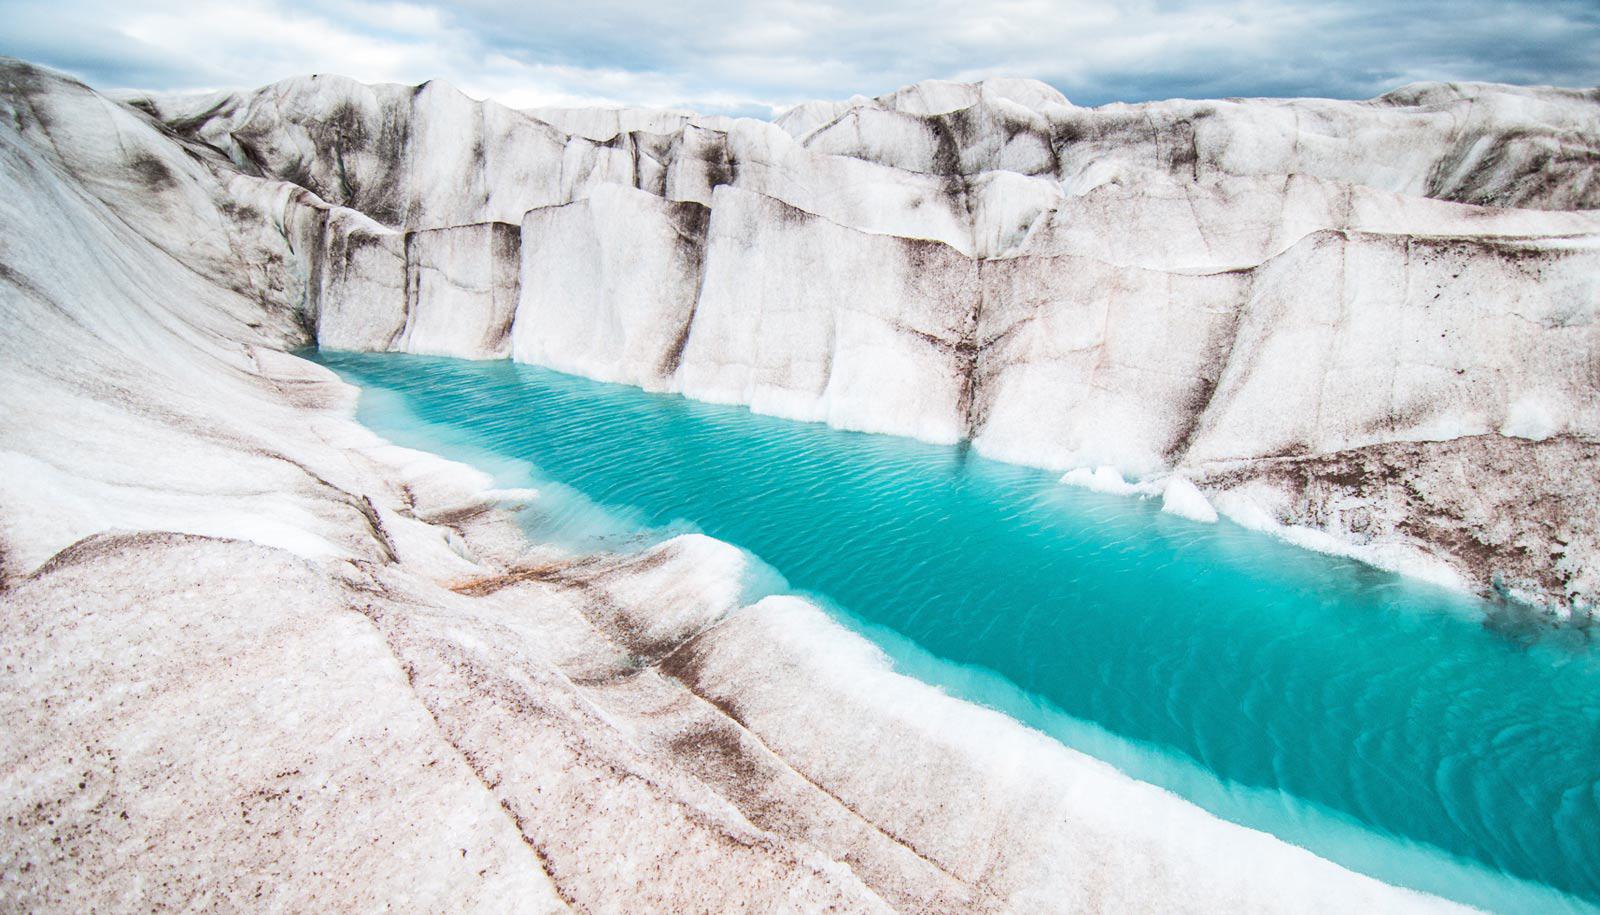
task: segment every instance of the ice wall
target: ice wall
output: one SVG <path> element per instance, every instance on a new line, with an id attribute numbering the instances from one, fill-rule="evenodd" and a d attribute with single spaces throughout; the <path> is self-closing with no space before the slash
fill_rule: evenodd
<path id="1" fill-rule="evenodd" d="M 993 456 L 1063 469 L 1108 466 L 1138 478 L 1183 471 L 1215 496 L 1240 461 L 1294 459 L 1312 476 L 1329 456 L 1401 443 L 1433 446 L 1475 436 L 1502 462 L 1567 441 L 1588 461 L 1600 427 L 1600 166 L 1600 94 L 1467 83 L 1414 85 L 1367 102 L 1312 100 L 1176 101 L 1082 109 L 1036 81 L 925 82 L 879 98 L 803 104 L 770 123 L 650 111 L 513 111 L 432 82 L 412 89 L 311 76 L 244 93 L 141 103 L 181 134 L 227 155 L 241 171 L 286 179 L 381 226 L 332 223 L 303 249 L 305 271 L 319 276 L 317 338 L 326 346 L 514 358 L 586 375 L 856 429 L 971 442 Z M 1328 527 L 1324 503 L 1276 484 L 1246 500 L 1276 524 L 1311 525 L 1357 542 L 1388 541 L 1449 565 L 1483 588 L 1500 576 L 1566 610 L 1595 601 L 1589 573 L 1558 572 L 1548 557 L 1571 546 L 1538 525 L 1507 539 L 1477 526 L 1444 543 L 1391 527 L 1369 533 Z M 466 239 L 481 225 L 521 226 L 517 277 L 483 261 L 485 245 Z M 1574 507 L 1552 523 L 1569 528 L 1595 507 L 1590 488 L 1551 481 Z M 1484 498 L 1481 475 L 1467 474 L 1439 510 L 1459 515 Z M 1579 558 L 1562 568 L 1592 567 L 1591 534 L 1580 534 Z M 1362 500 L 1377 487 L 1350 480 L 1344 498 Z"/>

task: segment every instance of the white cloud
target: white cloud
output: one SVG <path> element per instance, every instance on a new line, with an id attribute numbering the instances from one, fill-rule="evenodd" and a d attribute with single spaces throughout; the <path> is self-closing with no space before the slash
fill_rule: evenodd
<path id="1" fill-rule="evenodd" d="M 1600 10 L 1589 0 L 1425 0 L 1401 10 L 1385 0 L 892 0 L 867 5 L 822 0 L 753 0 L 737 5 L 701 0 L 667 4 L 621 0 L 434 3 L 427 0 L 246 0 L 227 3 L 7 0 L 0 51 L 67 69 L 104 88 L 198 89 L 256 85 L 306 72 L 340 73 L 365 81 L 446 80 L 466 92 L 519 106 L 601 103 L 760 111 L 810 98 L 881 93 L 924 77 L 971 78 L 998 74 L 1044 78 L 1078 102 L 1231 94 L 1372 95 L 1417 77 L 1592 85 L 1600 81 Z"/>

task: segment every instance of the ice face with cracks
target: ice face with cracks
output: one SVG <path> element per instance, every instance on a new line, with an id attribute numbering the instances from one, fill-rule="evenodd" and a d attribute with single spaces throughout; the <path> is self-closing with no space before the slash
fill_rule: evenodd
<path id="1" fill-rule="evenodd" d="M 324 77 L 205 99 L 112 101 L 48 71 L 9 60 L 0 67 L 0 306 L 12 331 L 0 339 L 0 597 L 9 607 L 0 700 L 20 731 L 3 764 L 8 823 L 0 892 L 23 908 L 194 906 L 275 893 L 281 905 L 359 906 L 406 892 L 416 905 L 691 909 L 734 897 L 771 910 L 1116 908 L 1394 910 L 1443 907 L 1226 822 L 885 668 L 861 640 L 788 599 L 734 613 L 699 674 L 639 664 L 725 601 L 718 547 L 699 540 L 653 560 L 707 580 L 656 627 L 624 584 L 650 568 L 526 540 L 505 510 L 547 494 L 497 493 L 483 474 L 383 442 L 351 421 L 353 391 L 286 351 L 317 339 L 332 347 L 498 357 L 559 328 L 576 370 L 717 399 L 748 399 L 773 412 L 950 441 L 1063 470 L 1108 465 L 1144 483 L 1179 468 L 1218 508 L 1243 501 L 1272 521 L 1435 555 L 1478 585 L 1499 573 L 1556 602 L 1593 592 L 1593 387 L 1582 384 L 1593 342 L 1593 99 L 1583 93 L 1476 86 L 1421 86 L 1368 103 L 1190 102 L 1080 110 L 1027 83 L 935 87 L 809 110 L 779 124 L 642 113 L 522 113 L 466 99 L 445 86 L 371 87 Z M 964 821 L 880 768 L 835 768 L 886 739 L 901 749 L 896 771 L 937 771 L 955 793 L 983 798 Z M 602 215 L 572 214 L 574 257 L 547 266 L 529 240 L 574 207 Z M 564 293 L 587 275 L 618 290 L 655 289 L 587 312 Z M 226 715 L 196 684 L 274 697 L 269 709 Z M 827 727 L 783 704 L 796 695 L 819 697 Z M 1296 339 L 1321 348 L 1317 366 L 1284 362 Z M 769 251 L 740 250 L 741 226 L 760 227 Z M 1111 247 L 1094 223 L 1122 226 L 1137 243 Z M 1295 410 L 1264 412 L 1274 389 L 1294 398 Z M 736 263 L 758 270 L 745 288 L 728 280 Z M 880 384 L 908 371 L 926 384 Z"/>

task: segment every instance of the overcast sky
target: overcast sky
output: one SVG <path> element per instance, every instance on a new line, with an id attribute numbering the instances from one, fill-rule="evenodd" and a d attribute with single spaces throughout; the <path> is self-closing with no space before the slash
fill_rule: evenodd
<path id="1" fill-rule="evenodd" d="M 1078 104 L 1184 97 L 1312 95 L 1361 99 L 1416 80 L 1478 80 L 1591 87 L 1600 84 L 1600 0 L 1091 0 L 893 0 L 874 4 L 804 0 L 670 0 L 387 2 L 380 0 L 244 0 L 222 3 L 115 0 L 0 0 L 0 52 L 57 67 L 100 87 L 176 90 L 252 87 L 304 72 L 339 73 L 367 81 L 419 82 L 438 77 L 473 95 L 520 106 L 593 103 L 668 106 L 762 116 L 805 99 L 876 95 L 923 78 L 975 79 L 988 75 L 1028 76 L 1048 81 Z"/>

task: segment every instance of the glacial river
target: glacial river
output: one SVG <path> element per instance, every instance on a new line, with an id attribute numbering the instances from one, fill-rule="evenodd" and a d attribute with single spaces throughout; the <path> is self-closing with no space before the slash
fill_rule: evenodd
<path id="1" fill-rule="evenodd" d="M 1514 627 L 1480 601 L 1344 560 L 1295 548 L 1229 523 L 1201 524 L 1159 513 L 1157 503 L 1062 486 L 1054 474 L 987 460 L 963 449 L 839 431 L 572 377 L 508 362 L 322 353 L 309 355 L 362 387 L 361 421 L 390 440 L 475 463 L 509 486 L 537 486 L 547 493 L 535 536 L 621 547 L 694 529 L 738 545 L 771 566 L 790 590 L 810 596 L 886 651 L 902 671 L 1003 711 L 1142 780 L 1164 786 L 1225 818 L 1271 832 L 1360 872 L 1493 910 L 1516 912 L 1600 911 L 1600 653 L 1583 630 Z"/>

